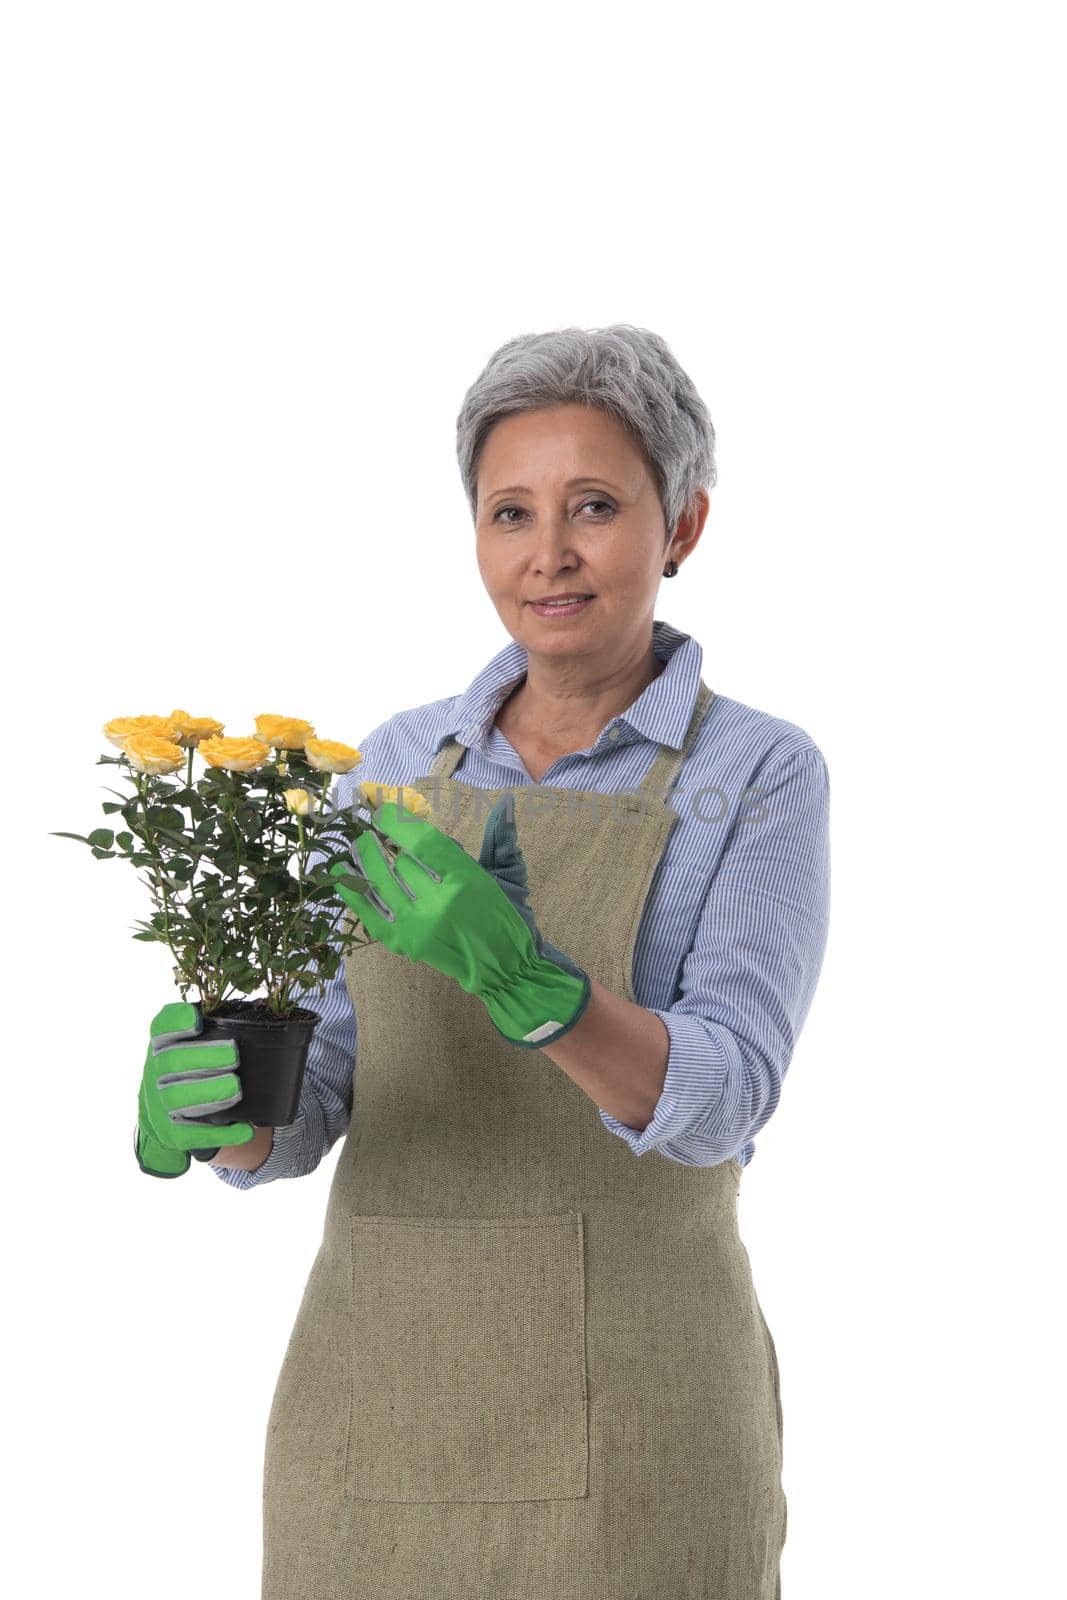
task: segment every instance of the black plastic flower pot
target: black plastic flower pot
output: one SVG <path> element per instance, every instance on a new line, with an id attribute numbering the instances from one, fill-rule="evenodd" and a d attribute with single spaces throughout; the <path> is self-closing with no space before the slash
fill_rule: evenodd
<path id="1" fill-rule="evenodd" d="M 199 1037 L 206 1042 L 232 1038 L 237 1044 L 239 1061 L 236 1071 L 242 1088 L 242 1099 L 230 1108 L 196 1117 L 196 1121 L 212 1125 L 246 1121 L 258 1127 L 276 1127 L 292 1123 L 296 1119 L 308 1051 L 314 1030 L 321 1019 L 317 1012 L 298 1006 L 284 1019 L 272 1015 L 263 1000 L 227 1000 L 219 1010 L 202 1014 L 203 1028 Z"/>

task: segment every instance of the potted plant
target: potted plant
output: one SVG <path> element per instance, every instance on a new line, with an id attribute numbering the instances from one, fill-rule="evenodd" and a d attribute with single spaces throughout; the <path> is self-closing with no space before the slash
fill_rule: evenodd
<path id="1" fill-rule="evenodd" d="M 240 1118 L 258 1126 L 284 1126 L 296 1118 L 308 1048 L 320 1014 L 296 1001 L 297 992 L 322 994 L 349 949 L 372 938 L 336 895 L 337 881 L 360 891 L 369 888 L 353 857 L 354 842 L 366 830 L 374 831 L 392 860 L 398 847 L 357 811 L 392 799 L 425 816 L 430 808 L 418 792 L 370 782 L 360 784 L 350 809 L 337 808 L 328 797 L 333 777 L 357 767 L 362 753 L 349 745 L 316 737 L 313 726 L 301 719 L 264 714 L 255 718 L 255 735 L 224 737 L 223 723 L 177 710 L 170 715 L 117 718 L 103 725 L 104 735 L 121 753 L 98 758 L 133 785 L 133 793 L 109 789 L 117 798 L 102 805 L 123 827 L 96 829 L 88 835 L 56 831 L 86 844 L 97 859 L 122 858 L 143 871 L 155 909 L 132 936 L 141 941 L 166 943 L 174 958 L 173 974 L 184 1001 L 194 996 L 203 1017 L 203 1039 L 225 1038 L 237 1041 L 241 1087 Z M 238 1113 L 232 1107 L 199 1118 L 206 1123 L 230 1123 Z M 340 880 L 329 877 L 329 867 L 340 860 L 350 869 Z M 194 777 L 194 755 L 202 758 L 203 771 Z M 351 927 L 337 927 L 347 912 Z"/>

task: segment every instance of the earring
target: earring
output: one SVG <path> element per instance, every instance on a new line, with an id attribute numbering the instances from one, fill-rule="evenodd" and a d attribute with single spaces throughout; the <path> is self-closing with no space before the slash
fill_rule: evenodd
<path id="1" fill-rule="evenodd" d="M 674 577 L 679 570 L 678 563 L 672 558 L 669 563 L 668 568 L 664 569 L 663 576 L 669 578 Z"/>

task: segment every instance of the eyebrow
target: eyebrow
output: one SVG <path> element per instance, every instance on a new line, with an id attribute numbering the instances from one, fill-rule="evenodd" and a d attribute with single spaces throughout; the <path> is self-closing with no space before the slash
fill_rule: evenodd
<path id="1" fill-rule="evenodd" d="M 584 484 L 605 484 L 616 493 L 621 493 L 619 489 L 610 484 L 610 480 L 587 476 L 569 479 L 565 485 L 566 488 L 572 488 Z M 527 486 L 519 485 L 515 485 L 494 491 L 487 497 L 487 501 L 495 498 L 499 495 L 514 493 L 522 493 L 529 494 L 533 492 Z"/>

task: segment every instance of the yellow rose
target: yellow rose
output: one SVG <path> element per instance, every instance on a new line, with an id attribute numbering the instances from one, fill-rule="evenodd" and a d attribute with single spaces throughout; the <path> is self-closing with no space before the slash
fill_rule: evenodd
<path id="1" fill-rule="evenodd" d="M 170 774 L 183 766 L 186 758 L 183 749 L 173 741 L 151 732 L 132 732 L 127 737 L 123 747 L 130 764 L 139 771 L 154 775 Z"/>
<path id="2" fill-rule="evenodd" d="M 132 734 L 150 734 L 177 743 L 180 737 L 181 730 L 179 725 L 173 718 L 157 716 L 139 716 L 112 719 L 104 725 L 102 730 L 109 741 L 120 748 L 124 748 L 126 738 Z"/>
<path id="3" fill-rule="evenodd" d="M 268 714 L 255 717 L 256 737 L 266 744 L 277 748 L 298 749 L 304 748 L 306 738 L 314 736 L 314 727 L 309 723 L 301 719 Z"/>
<path id="4" fill-rule="evenodd" d="M 192 717 L 188 712 L 176 709 L 171 714 L 171 719 L 178 725 L 181 743 L 188 748 L 196 748 L 201 740 L 209 735 L 223 733 L 224 726 L 222 722 L 209 717 Z"/>
<path id="5" fill-rule="evenodd" d="M 288 809 L 292 812 L 301 816 L 307 816 L 314 805 L 314 798 L 306 789 L 297 787 L 285 790 L 284 794 Z"/>
<path id="6" fill-rule="evenodd" d="M 304 747 L 306 759 L 311 766 L 317 770 L 336 774 L 347 773 L 362 760 L 362 752 L 343 743 L 308 736 Z"/>
<path id="7" fill-rule="evenodd" d="M 431 805 L 419 791 L 409 787 L 391 785 L 365 780 L 359 783 L 359 789 L 371 809 L 388 802 L 392 802 L 416 816 L 429 818 L 431 814 Z"/>
<path id="8" fill-rule="evenodd" d="M 269 746 L 260 739 L 252 738 L 210 736 L 199 744 L 200 753 L 210 766 L 235 771 L 248 771 L 263 764 L 270 756 Z"/>

